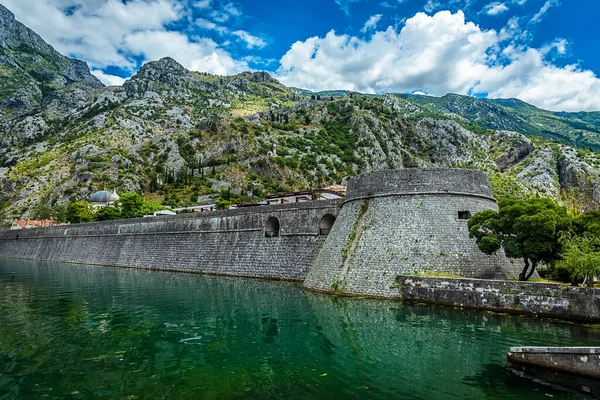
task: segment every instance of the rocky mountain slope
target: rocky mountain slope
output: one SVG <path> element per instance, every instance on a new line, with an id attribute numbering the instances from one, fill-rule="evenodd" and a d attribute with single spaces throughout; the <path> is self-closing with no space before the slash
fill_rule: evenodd
<path id="1" fill-rule="evenodd" d="M 575 207 L 594 207 L 600 198 L 599 181 L 600 157 L 593 151 L 600 142 L 598 113 L 561 114 L 544 111 L 516 100 L 484 100 L 454 95 L 439 97 L 389 94 L 374 96 L 336 91 L 317 93 L 286 87 L 264 72 L 247 72 L 233 76 L 218 76 L 188 71 L 170 57 L 146 64 L 121 87 L 105 87 L 92 76 L 84 63 L 61 56 L 0 5 L 0 219 L 5 222 L 13 218 L 32 217 L 41 206 L 88 199 L 91 193 L 104 187 L 122 192 L 135 191 L 172 206 L 196 204 L 221 198 L 246 202 L 269 193 L 343 183 L 350 176 L 379 169 L 435 166 L 477 168 L 489 171 L 497 195 L 542 195 L 565 201 Z"/>

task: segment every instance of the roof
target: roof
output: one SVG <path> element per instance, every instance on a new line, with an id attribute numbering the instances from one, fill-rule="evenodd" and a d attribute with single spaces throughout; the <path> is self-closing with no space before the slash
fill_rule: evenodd
<path id="1" fill-rule="evenodd" d="M 105 203 L 109 202 L 110 197 L 112 193 L 110 191 L 102 190 L 104 191 L 99 191 L 92 194 L 90 198 L 90 202 L 99 203 Z"/>
<path id="2" fill-rule="evenodd" d="M 23 229 L 38 227 L 46 227 L 58 225 L 57 221 L 51 220 L 14 220 L 15 225 L 16 224 Z"/>
<path id="3" fill-rule="evenodd" d="M 102 203 L 115 202 L 119 200 L 121 198 L 117 195 L 116 191 L 111 192 L 106 190 L 101 190 L 103 191 L 98 191 L 92 194 L 89 201 L 93 203 Z"/>
<path id="4" fill-rule="evenodd" d="M 339 193 L 340 194 L 344 196 L 346 195 L 346 190 L 347 190 L 346 186 L 338 185 L 333 185 L 323 188 L 324 191 L 333 192 Z"/>
<path id="5" fill-rule="evenodd" d="M 312 197 L 314 195 L 322 193 L 328 193 L 336 195 L 343 197 L 345 196 L 345 186 L 331 186 L 327 188 L 318 189 L 312 190 L 306 190 L 294 192 L 285 193 L 281 194 L 274 194 L 265 196 L 266 199 L 276 199 L 288 197 L 308 196 Z M 332 190 L 331 188 L 335 188 L 337 190 Z M 341 189 L 339 188 L 343 188 L 343 192 Z"/>

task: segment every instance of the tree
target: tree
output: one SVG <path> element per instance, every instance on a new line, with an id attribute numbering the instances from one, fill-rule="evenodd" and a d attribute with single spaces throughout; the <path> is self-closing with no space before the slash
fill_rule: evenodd
<path id="1" fill-rule="evenodd" d="M 142 215 L 145 215 L 153 213 L 156 211 L 167 209 L 168 207 L 163 206 L 160 202 L 150 201 L 144 201 L 141 209 Z"/>
<path id="2" fill-rule="evenodd" d="M 578 279 L 583 279 L 582 287 L 587 283 L 588 287 L 593 287 L 594 277 L 600 276 L 600 238 L 593 236 L 575 236 L 565 235 L 562 241 L 563 251 L 562 255 L 563 259 L 557 262 L 557 268 L 563 268 L 571 272 L 573 278 Z"/>
<path id="3" fill-rule="evenodd" d="M 43 220 L 52 219 L 52 217 L 53 211 L 51 207 L 47 205 L 40 205 L 34 214 L 34 218 Z"/>
<path id="4" fill-rule="evenodd" d="M 217 201 L 215 205 L 216 210 L 224 210 L 229 209 L 232 203 L 233 202 L 223 199 L 221 199 Z"/>
<path id="5" fill-rule="evenodd" d="M 525 266 L 519 276 L 519 280 L 526 281 L 532 276 L 540 262 L 550 263 L 558 259 L 561 247 L 559 241 L 560 236 L 569 231 L 571 224 L 566 208 L 557 206 L 551 199 L 538 199 L 522 200 L 506 199 L 499 202 L 499 211 L 487 210 L 475 214 L 468 222 L 470 237 L 475 237 L 479 249 L 486 254 L 492 254 L 503 247 L 507 257 L 514 258 L 522 258 Z"/>
<path id="6" fill-rule="evenodd" d="M 119 208 L 112 206 L 108 206 L 106 207 L 102 207 L 96 214 L 96 219 L 99 221 L 113 220 L 120 219 L 121 217 L 121 212 Z"/>
<path id="7" fill-rule="evenodd" d="M 318 100 L 321 100 L 320 94 L 319 96 L 318 94 L 316 99 Z"/>
<path id="8" fill-rule="evenodd" d="M 68 204 L 66 212 L 66 220 L 71 223 L 81 223 L 90 222 L 94 220 L 94 213 L 88 203 L 83 201 L 79 201 Z"/>
<path id="9" fill-rule="evenodd" d="M 52 219 L 59 223 L 62 223 L 67 222 L 67 206 L 65 205 L 55 205 L 52 209 Z"/>
<path id="10" fill-rule="evenodd" d="M 573 224 L 575 233 L 580 236 L 595 236 L 600 237 L 600 211 L 595 210 L 585 212 L 574 218 Z"/>
<path id="11" fill-rule="evenodd" d="M 135 192 L 122 194 L 120 198 L 121 212 L 122 218 L 136 218 L 144 216 L 144 198 Z"/>

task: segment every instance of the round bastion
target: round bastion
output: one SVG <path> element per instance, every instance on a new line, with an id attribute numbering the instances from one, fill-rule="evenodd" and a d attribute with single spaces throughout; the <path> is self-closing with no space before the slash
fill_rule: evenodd
<path id="1" fill-rule="evenodd" d="M 364 174 L 349 180 L 346 200 L 324 244 L 312 265 L 304 282 L 305 287 L 314 290 L 352 294 L 393 297 L 398 287 L 397 276 L 405 275 L 455 276 L 490 279 L 503 279 L 518 276 L 519 265 L 506 258 L 502 250 L 493 255 L 486 255 L 479 250 L 474 239 L 470 238 L 467 225 L 470 217 L 477 212 L 489 209 L 497 210 L 497 205 L 486 173 L 478 170 L 458 169 L 404 169 L 400 170 L 388 170 Z"/>

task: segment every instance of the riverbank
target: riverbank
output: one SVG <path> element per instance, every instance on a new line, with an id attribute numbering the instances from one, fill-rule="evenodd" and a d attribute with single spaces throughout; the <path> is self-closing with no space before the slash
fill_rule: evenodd
<path id="1" fill-rule="evenodd" d="M 422 302 L 511 313 L 532 315 L 589 322 L 600 322 L 600 289 L 583 288 L 546 283 L 455 278 L 428 277 L 400 275 L 396 277 L 397 285 L 390 289 L 390 296 L 402 300 Z"/>

